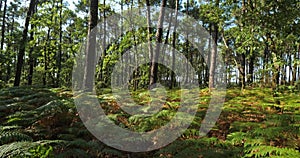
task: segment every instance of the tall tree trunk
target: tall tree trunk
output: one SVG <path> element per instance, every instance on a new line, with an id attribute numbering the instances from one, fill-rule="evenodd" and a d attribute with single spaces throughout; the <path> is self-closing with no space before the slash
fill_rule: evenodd
<path id="1" fill-rule="evenodd" d="M 62 66 L 61 64 L 62 60 L 62 37 L 63 33 L 62 28 L 62 16 L 63 4 L 63 0 L 60 0 L 60 8 L 59 15 L 60 19 L 59 20 L 60 24 L 59 31 L 59 51 L 57 57 L 57 63 L 58 69 L 57 76 L 56 87 L 59 87 L 60 86 L 60 82 L 61 78 L 60 79 Z"/>
<path id="2" fill-rule="evenodd" d="M 28 85 L 32 85 L 32 81 L 34 68 L 34 61 L 33 57 L 34 59 L 33 55 L 34 47 L 36 46 L 32 46 L 30 49 L 29 54 L 29 66 L 28 81 Z M 30 41 L 33 41 L 34 39 L 34 34 L 33 30 L 30 34 Z M 31 28 L 34 28 L 33 24 L 32 26 L 31 24 Z"/>
<path id="3" fill-rule="evenodd" d="M 151 21 L 150 4 L 150 0 L 146 0 L 147 10 L 147 30 L 148 36 L 147 34 L 148 46 L 149 56 L 149 60 L 152 61 L 153 56 L 153 52 L 152 37 L 151 38 L 152 34 Z M 149 67 L 151 68 L 152 63 L 150 61 L 149 63 Z M 150 68 L 149 70 L 149 75 L 150 73 L 151 75 L 151 70 Z M 150 75 L 149 76 L 149 81 L 150 79 Z"/>
<path id="4" fill-rule="evenodd" d="M 263 69 L 264 71 L 262 75 L 262 78 L 264 85 L 269 85 L 269 73 L 268 69 L 269 57 L 269 46 L 268 42 L 265 42 L 264 56 L 263 63 Z"/>
<path id="5" fill-rule="evenodd" d="M 253 83 L 254 79 L 254 64 L 255 56 L 252 54 L 250 58 L 249 67 L 249 76 L 250 74 L 249 78 L 249 82 L 250 84 Z"/>
<path id="6" fill-rule="evenodd" d="M 185 50 L 187 54 L 186 56 L 187 60 L 187 63 L 190 59 L 189 44 L 189 39 L 188 41 L 189 36 L 189 32 L 187 30 L 186 40 L 185 42 L 186 50 Z M 188 65 L 190 64 L 186 63 L 185 68 L 186 74 L 185 79 L 185 83 L 188 83 L 189 81 L 189 69 Z M 186 14 L 189 15 L 189 0 L 187 0 L 186 7 Z"/>
<path id="7" fill-rule="evenodd" d="M 106 9 L 104 9 L 103 12 L 103 38 L 102 45 L 103 49 L 102 56 L 101 55 L 102 62 L 100 62 L 100 80 L 103 80 L 104 78 L 104 72 L 103 68 L 104 64 L 104 59 L 106 55 Z M 103 0 L 103 4 L 105 8 L 106 2 L 106 0 Z"/>
<path id="8" fill-rule="evenodd" d="M 251 85 L 254 81 L 254 67 L 255 57 L 254 53 L 253 48 L 250 48 L 250 57 L 249 61 L 250 59 L 249 64 L 249 73 L 248 71 L 249 75 L 249 82 Z"/>
<path id="9" fill-rule="evenodd" d="M 7 2 L 7 0 L 5 0 L 4 3 L 4 9 L 2 15 L 2 22 L 1 37 L 1 51 L 4 52 L 3 46 L 4 47 L 5 34 L 5 30 L 6 20 L 5 21 L 6 16 Z M 0 80 L 2 80 L 2 71 L 1 66 L 2 68 L 2 63 L 0 63 Z M 1 8 L 2 6 L 2 0 L 1 2 Z"/>
<path id="10" fill-rule="evenodd" d="M 207 63 L 206 64 L 207 66 L 205 70 L 205 82 L 204 82 L 206 86 L 209 86 L 209 75 L 210 65 L 211 59 L 211 55 L 209 52 L 206 58 Z M 208 27 L 209 29 L 209 35 L 212 36 L 212 25 L 210 22 Z M 214 39 L 210 38 L 209 39 L 208 48 L 211 49 L 212 47 L 212 40 Z"/>
<path id="11" fill-rule="evenodd" d="M 245 75 L 246 77 L 245 72 L 245 59 L 246 61 L 245 53 L 242 53 L 239 57 L 239 59 L 240 65 L 238 65 L 239 73 L 239 83 L 242 90 L 245 88 L 245 84 L 246 80 Z"/>
<path id="12" fill-rule="evenodd" d="M 179 7 L 178 9 L 179 4 L 179 0 L 176 0 L 175 3 L 175 14 L 174 29 L 172 43 L 172 48 L 173 46 L 172 53 L 172 64 L 171 66 L 173 71 L 175 68 L 175 57 L 176 43 L 177 35 L 176 37 L 177 23 L 178 11 Z M 171 89 L 176 86 L 176 83 L 175 74 L 172 70 L 171 72 L 171 78 L 170 89 Z"/>
<path id="13" fill-rule="evenodd" d="M 91 92 L 93 91 L 95 67 L 96 47 L 96 37 L 97 31 L 98 13 L 98 0 L 91 0 L 90 3 L 90 13 L 89 22 L 88 37 L 86 53 L 85 71 L 84 76 L 84 84 L 83 86 L 86 91 Z"/>
<path id="14" fill-rule="evenodd" d="M 290 70 L 292 67 L 292 78 L 291 85 L 294 85 L 296 81 L 297 67 L 296 61 L 300 59 L 298 58 L 297 54 L 297 50 L 294 54 L 294 56 L 293 61 L 290 54 Z M 300 48 L 299 46 L 299 50 L 300 52 Z M 298 53 L 300 53 L 299 51 Z"/>
<path id="15" fill-rule="evenodd" d="M 8 61 L 6 72 L 6 82 L 7 84 L 10 79 L 11 75 L 11 73 L 12 69 L 11 71 L 11 65 L 12 59 L 8 59 L 7 63 Z M 12 38 L 14 30 L 15 18 L 14 19 L 15 15 L 16 14 L 12 14 L 12 21 L 10 31 L 10 35 Z M 12 41 L 10 40 L 8 43 L 6 51 L 7 58 L 8 57 L 12 56 L 10 54 L 10 50 L 12 45 Z"/>
<path id="16" fill-rule="evenodd" d="M 150 86 L 156 83 L 158 78 L 158 60 L 161 47 L 162 40 L 163 28 L 164 15 L 165 13 L 166 0 L 162 0 L 161 3 L 161 7 L 159 15 L 158 26 L 157 24 L 156 41 L 156 46 L 155 51 L 153 55 L 150 71 Z"/>
<path id="17" fill-rule="evenodd" d="M 34 64 L 35 58 L 33 56 L 33 52 L 36 45 L 36 44 L 30 48 L 29 55 L 29 65 L 28 80 L 28 85 L 32 85 L 32 81 L 34 69 Z M 32 32 L 34 31 L 30 32 L 30 37 L 29 41 L 33 41 L 34 39 L 34 32 Z M 37 11 L 37 5 L 35 5 L 33 12 L 34 15 Z M 31 29 L 34 29 L 35 27 L 32 23 L 31 25 Z"/>
<path id="18" fill-rule="evenodd" d="M 120 18 L 122 25 L 124 23 L 123 13 L 124 9 L 124 1 L 119 2 L 121 3 L 121 20 Z M 124 81 L 124 71 L 121 71 L 121 75 L 120 78 L 117 78 L 122 82 L 117 82 L 122 84 L 120 85 L 122 85 L 127 81 Z M 121 62 L 121 65 L 123 65 L 123 60 L 122 51 L 120 51 L 119 54 Z M 122 34 L 124 30 L 124 27 L 125 26 L 121 25 L 121 30 Z"/>
<path id="19" fill-rule="evenodd" d="M 1 50 L 4 51 L 3 49 L 4 45 L 5 36 L 5 32 L 6 18 L 7 3 L 7 0 L 5 0 L 4 3 L 4 9 L 2 15 L 2 22 L 1 37 L 2 37 L 1 42 Z"/>
<path id="20" fill-rule="evenodd" d="M 19 86 L 20 84 L 21 75 L 22 71 L 22 67 L 23 67 L 25 51 L 27 42 L 27 36 L 29 23 L 32 15 L 33 15 L 33 11 L 36 3 L 36 0 L 30 0 L 29 8 L 27 12 L 27 16 L 26 16 L 24 29 L 22 35 L 22 39 L 20 44 L 20 48 L 17 59 L 17 65 L 15 77 L 14 86 Z"/>
<path id="21" fill-rule="evenodd" d="M 210 61 L 209 78 L 209 90 L 211 91 L 214 87 L 215 70 L 216 64 L 217 49 L 218 35 L 218 24 L 216 23 L 213 24 L 213 30 L 214 28 L 212 35 L 212 36 L 214 43 L 212 46 L 211 51 L 210 57 Z M 216 0 L 216 7 L 219 7 L 219 0 Z"/>
<path id="22" fill-rule="evenodd" d="M 43 84 L 44 86 L 47 85 L 48 68 L 48 49 L 47 49 L 48 47 L 51 29 L 49 27 L 47 33 L 46 42 L 44 48 L 44 69 L 43 80 Z"/>

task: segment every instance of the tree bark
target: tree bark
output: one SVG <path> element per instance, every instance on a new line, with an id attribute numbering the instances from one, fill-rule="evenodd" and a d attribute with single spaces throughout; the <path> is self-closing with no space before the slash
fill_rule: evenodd
<path id="1" fill-rule="evenodd" d="M 29 65 L 28 80 L 28 85 L 32 85 L 32 82 L 34 81 L 32 81 L 34 69 L 34 60 L 35 60 L 33 56 L 33 52 L 36 45 L 36 44 L 30 48 L 29 55 Z M 30 37 L 29 41 L 33 41 L 34 39 L 34 32 L 32 32 L 34 31 L 30 32 Z M 37 6 L 35 5 L 33 12 L 34 15 L 37 11 Z M 34 29 L 35 27 L 32 23 L 31 25 L 31 29 Z"/>
<path id="2" fill-rule="evenodd" d="M 103 60 L 100 63 L 100 80 L 104 80 L 104 72 L 103 68 L 104 64 L 104 59 L 106 55 L 106 12 L 105 8 L 103 8 L 105 9 L 103 11 L 103 37 L 102 44 L 103 50 L 101 58 Z M 105 6 L 106 4 L 106 0 L 103 0 L 103 3 L 104 7 L 106 7 Z"/>
<path id="3" fill-rule="evenodd" d="M 249 78 L 249 82 L 251 85 L 254 81 L 254 64 L 255 56 L 252 54 L 250 58 L 249 67 L 249 76 L 250 74 Z"/>
<path id="4" fill-rule="evenodd" d="M 4 45 L 5 36 L 5 32 L 6 26 L 5 28 L 6 22 L 6 16 L 7 4 L 7 0 L 5 0 L 4 3 L 4 9 L 2 15 L 3 13 L 2 18 L 2 22 L 1 37 L 2 37 L 1 42 L 1 50 L 4 51 L 3 49 Z"/>
<path id="5" fill-rule="evenodd" d="M 27 42 L 27 36 L 29 23 L 32 15 L 33 15 L 33 11 L 36 3 L 36 0 L 31 0 L 29 6 L 29 8 L 27 12 L 27 16 L 26 16 L 24 29 L 22 34 L 22 38 L 20 46 L 20 48 L 17 59 L 17 65 L 15 77 L 14 86 L 19 86 L 20 84 L 21 74 L 24 61 L 25 50 Z"/>
<path id="6" fill-rule="evenodd" d="M 148 44 L 149 58 L 150 62 L 149 63 L 149 67 L 151 68 L 152 63 L 151 63 L 153 56 L 153 52 L 152 37 L 151 38 L 152 34 L 151 21 L 150 4 L 150 0 L 146 0 L 147 10 L 147 30 L 148 34 L 147 36 Z M 150 68 L 149 70 L 149 75 L 150 73 L 151 75 L 151 70 Z M 149 76 L 149 81 L 150 79 L 150 75 Z"/>
<path id="7" fill-rule="evenodd" d="M 89 22 L 88 37 L 86 53 L 85 71 L 84 74 L 84 83 L 83 87 L 86 91 L 91 92 L 93 91 L 94 80 L 95 68 L 96 47 L 96 35 L 97 31 L 98 13 L 98 0 L 91 0 L 90 3 L 90 13 Z"/>
<path id="8" fill-rule="evenodd" d="M 47 85 L 47 81 L 48 71 L 47 73 L 48 69 L 48 49 L 47 49 L 50 36 L 51 29 L 49 28 L 48 28 L 46 40 L 46 43 L 44 47 L 44 69 L 43 84 L 44 86 Z"/>
<path id="9" fill-rule="evenodd" d="M 57 63 L 58 69 L 57 76 L 56 87 L 59 87 L 60 86 L 60 82 L 61 78 L 60 79 L 62 67 L 61 63 L 62 61 L 62 43 L 63 45 L 62 40 L 63 33 L 62 28 L 62 16 L 63 4 L 63 0 L 60 0 L 60 8 L 59 15 L 60 19 L 59 22 L 60 20 L 59 35 L 59 50 L 57 58 Z"/>
<path id="10" fill-rule="evenodd" d="M 173 46 L 172 53 L 172 63 L 171 78 L 170 89 L 171 89 L 176 86 L 176 83 L 175 74 L 172 70 L 176 69 L 175 68 L 175 57 L 176 43 L 177 35 L 176 37 L 177 24 L 178 10 L 179 0 L 176 0 L 175 5 L 175 14 L 174 29 L 172 43 L 172 48 Z"/>
<path id="11" fill-rule="evenodd" d="M 297 50 L 294 55 L 293 61 L 290 55 L 290 70 L 292 67 L 292 78 L 291 85 L 294 85 L 296 81 L 297 67 L 296 61 L 300 60 L 299 59 L 297 55 Z M 299 50 L 300 52 L 300 48 L 299 46 Z M 300 53 L 299 51 L 298 53 Z"/>
<path id="12" fill-rule="evenodd" d="M 239 62 L 240 64 L 238 65 L 239 73 L 239 83 L 242 90 L 245 88 L 246 79 L 245 76 L 246 76 L 245 73 L 245 63 L 246 57 L 244 53 L 242 53 L 239 58 Z"/>
<path id="13" fill-rule="evenodd" d="M 211 92 L 214 87 L 215 70 L 216 64 L 217 49 L 218 33 L 218 24 L 214 23 L 213 22 L 213 26 L 214 32 L 213 30 L 212 36 L 214 44 L 212 44 L 211 52 L 210 57 L 210 61 L 209 78 L 209 89 Z M 219 0 L 216 0 L 216 6 L 219 7 Z"/>
<path id="14" fill-rule="evenodd" d="M 165 13 L 166 0 L 162 0 L 161 5 L 161 7 L 159 17 L 157 28 L 156 37 L 156 45 L 155 52 L 154 52 L 150 69 L 150 86 L 156 83 L 158 78 L 158 60 L 161 47 L 162 40 L 163 28 L 164 15 Z"/>
<path id="15" fill-rule="evenodd" d="M 36 46 L 32 46 L 30 49 L 29 54 L 29 66 L 28 81 L 28 85 L 32 85 L 32 81 L 34 68 L 34 62 L 33 55 L 34 47 Z M 30 35 L 30 41 L 34 40 L 34 32 L 31 32 Z M 31 24 L 31 28 L 34 28 L 33 24 L 32 26 Z"/>
<path id="16" fill-rule="evenodd" d="M 12 71 L 11 69 L 12 69 L 11 67 L 12 59 L 10 59 L 6 62 L 8 62 L 6 70 L 6 83 L 8 83 L 10 79 Z M 15 15 L 13 11 L 12 18 L 12 22 L 10 28 L 10 35 L 12 38 L 14 30 L 15 19 Z M 12 56 L 10 54 L 10 50 L 12 46 L 12 43 L 14 43 L 10 40 L 7 45 L 6 54 L 7 58 L 8 57 Z"/>
<path id="17" fill-rule="evenodd" d="M 186 50 L 186 56 L 187 62 L 191 59 L 190 55 L 189 44 L 188 37 L 189 39 L 189 32 L 187 31 L 186 39 L 185 44 L 186 48 L 185 52 Z M 189 69 L 188 65 L 190 64 L 186 63 L 185 67 L 186 66 L 185 70 L 186 72 L 185 81 L 183 82 L 188 83 L 189 81 Z M 189 0 L 187 0 L 186 7 L 186 14 L 189 15 Z"/>

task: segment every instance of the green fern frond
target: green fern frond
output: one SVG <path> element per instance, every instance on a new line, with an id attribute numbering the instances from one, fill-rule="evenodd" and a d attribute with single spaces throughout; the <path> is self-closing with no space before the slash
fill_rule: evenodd
<path id="1" fill-rule="evenodd" d="M 22 142 L 14 142 L 10 144 L 7 144 L 0 146 L 0 158 L 15 157 L 28 157 L 32 155 L 29 151 L 29 149 L 36 147 L 36 144 L 29 141 L 26 141 Z"/>
<path id="2" fill-rule="evenodd" d="M 281 148 L 270 146 L 261 145 L 259 146 L 253 146 L 249 148 L 248 147 L 245 151 L 246 154 L 244 156 L 245 158 L 248 157 L 271 157 L 275 156 L 280 157 L 291 157 L 289 158 L 296 157 L 300 157 L 300 155 L 299 151 L 289 148 Z"/>
<path id="3" fill-rule="evenodd" d="M 0 145 L 6 144 L 9 143 L 16 141 L 32 141 L 32 138 L 29 136 L 25 134 L 17 132 L 1 132 L 0 135 Z"/>
<path id="4" fill-rule="evenodd" d="M 23 127 L 21 126 L 14 125 L 10 126 L 0 126 L 0 132 L 10 131 L 15 130 L 21 129 Z"/>

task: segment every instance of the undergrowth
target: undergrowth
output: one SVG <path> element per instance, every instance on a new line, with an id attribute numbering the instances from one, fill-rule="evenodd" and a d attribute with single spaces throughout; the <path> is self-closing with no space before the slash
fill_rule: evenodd
<path id="1" fill-rule="evenodd" d="M 270 89 L 249 89 L 242 92 L 238 89 L 231 89 L 227 90 L 226 99 L 222 112 L 214 128 L 204 137 L 199 137 L 199 130 L 210 101 L 210 94 L 207 89 L 202 89 L 199 94 L 200 98 L 196 115 L 189 128 L 177 140 L 163 148 L 154 151 L 142 153 L 130 153 L 113 149 L 97 140 L 85 127 L 80 119 L 72 98 L 73 97 L 71 91 L 59 88 L 51 89 L 40 87 L 22 87 L 18 88 L 9 88 L 1 89 L 0 94 L 0 157 L 122 157 L 226 157 L 300 157 L 300 100 L 298 92 L 282 91 L 280 97 L 280 105 L 275 105 L 275 100 Z M 116 96 L 111 95 L 108 90 L 102 90 L 103 94 L 99 94 L 99 108 L 102 107 L 105 111 L 108 117 L 120 127 L 139 132 L 145 132 L 160 128 L 168 123 L 175 115 L 180 107 L 180 101 L 179 90 L 168 91 L 166 100 L 157 100 L 162 102 L 161 108 L 158 112 L 150 116 L 136 115 L 131 115 L 123 111 L 118 105 L 115 99 Z M 150 110 L 148 105 L 151 101 L 149 93 L 142 91 L 132 93 L 135 102 L 140 104 L 144 111 Z M 278 112 L 275 106 L 281 106 L 283 110 Z M 187 115 L 183 113 L 179 115 Z"/>

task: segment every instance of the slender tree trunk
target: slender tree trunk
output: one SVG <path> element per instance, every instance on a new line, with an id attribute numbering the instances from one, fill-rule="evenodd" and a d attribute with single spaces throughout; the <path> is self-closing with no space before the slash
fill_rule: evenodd
<path id="1" fill-rule="evenodd" d="M 36 44 L 30 48 L 29 55 L 29 65 L 28 80 L 28 85 L 32 85 L 32 81 L 34 69 L 34 60 L 35 60 L 33 56 L 33 52 L 36 45 Z M 29 41 L 33 41 L 34 39 L 34 32 L 32 32 L 34 31 L 30 32 L 30 37 Z M 35 5 L 33 12 L 34 15 L 37 11 L 37 5 Z M 34 29 L 35 27 L 32 23 L 31 25 L 31 29 Z"/>
<path id="2" fill-rule="evenodd" d="M 25 50 L 27 42 L 27 38 L 28 28 L 31 17 L 33 14 L 33 12 L 35 5 L 36 0 L 31 0 L 29 6 L 29 10 L 28 8 L 27 15 L 25 20 L 25 24 L 22 36 L 22 41 L 20 45 L 20 48 L 17 59 L 17 65 L 15 77 L 14 86 L 19 86 L 20 84 L 20 82 L 22 70 L 24 60 Z"/>
<path id="3" fill-rule="evenodd" d="M 290 70 L 292 67 L 292 78 L 291 85 L 294 85 L 296 81 L 297 67 L 297 65 L 295 61 L 299 60 L 298 56 L 297 55 L 297 50 L 294 55 L 293 61 L 290 54 Z M 299 50 L 300 52 L 300 47 Z M 298 53 L 300 53 L 299 51 Z"/>
<path id="4" fill-rule="evenodd" d="M 177 35 L 176 37 L 177 23 L 178 11 L 179 7 L 178 9 L 179 4 L 179 0 L 176 0 L 175 3 L 175 14 L 174 29 L 172 43 L 172 48 L 173 46 L 172 53 L 172 70 L 174 70 L 175 68 L 175 57 L 176 43 Z M 171 78 L 170 89 L 171 89 L 176 86 L 176 84 L 175 73 L 172 71 L 171 72 Z"/>
<path id="5" fill-rule="evenodd" d="M 46 43 L 44 47 L 44 70 L 43 81 L 43 85 L 46 86 L 47 84 L 48 68 L 48 49 L 47 49 L 48 47 L 51 29 L 49 28 L 48 28 L 46 40 Z"/>
<path id="6" fill-rule="evenodd" d="M 102 44 L 103 50 L 101 58 L 102 60 L 100 67 L 100 80 L 103 80 L 104 78 L 104 72 L 103 68 L 104 64 L 104 59 L 106 55 L 106 11 L 104 8 L 103 13 L 103 39 Z M 106 3 L 106 0 L 103 0 L 103 4 L 105 7 Z"/>
<path id="7" fill-rule="evenodd" d="M 5 0 L 4 3 L 4 9 L 2 15 L 3 13 L 2 18 L 2 22 L 1 37 L 2 37 L 1 42 L 1 50 L 4 51 L 3 49 L 4 45 L 5 36 L 5 32 L 6 26 L 5 28 L 6 22 L 6 16 L 7 4 L 7 0 Z"/>
<path id="8" fill-rule="evenodd" d="M 269 83 L 269 73 L 268 69 L 269 55 L 269 46 L 267 42 L 265 42 L 266 48 L 265 46 L 264 52 L 263 67 L 264 72 L 263 72 L 262 76 L 262 80 L 264 84 L 264 85 L 268 85 Z"/>
<path id="9" fill-rule="evenodd" d="M 253 55 L 253 51 L 250 57 L 249 68 L 249 82 L 251 85 L 254 81 L 254 64 L 255 56 Z"/>
<path id="10" fill-rule="evenodd" d="M 121 23 L 123 24 L 124 21 L 123 17 L 124 5 L 124 1 L 121 1 Z M 122 78 L 117 78 L 122 82 L 118 82 L 121 83 L 122 86 L 125 82 L 124 79 L 124 73 L 125 72 L 121 71 L 121 76 L 120 77 Z M 119 54 L 121 61 L 121 65 L 123 65 L 123 59 L 124 61 L 121 50 L 119 53 Z M 121 25 L 121 33 L 123 33 L 124 29 L 124 27 L 125 26 Z"/>
<path id="11" fill-rule="evenodd" d="M 28 81 L 28 85 L 32 85 L 32 81 L 34 68 L 34 61 L 33 57 L 34 59 L 33 55 L 34 47 L 36 46 L 32 46 L 30 49 L 29 54 L 29 66 Z M 34 34 L 33 30 L 30 34 L 30 41 L 33 41 L 34 39 Z M 31 28 L 34 28 L 33 24 L 32 26 L 31 24 Z"/>
<path id="12" fill-rule="evenodd" d="M 97 31 L 98 13 L 98 0 L 91 0 L 90 3 L 90 13 L 89 22 L 88 37 L 86 53 L 85 71 L 84 76 L 84 84 L 83 86 L 85 90 L 89 92 L 93 91 L 95 67 L 96 47 L 96 37 Z"/>
<path id="13" fill-rule="evenodd" d="M 212 36 L 214 43 L 212 46 L 210 57 L 210 61 L 209 78 L 209 90 L 211 91 L 214 87 L 215 70 L 216 64 L 217 49 L 218 35 L 218 24 L 214 23 L 213 26 L 214 32 L 213 30 Z M 215 2 L 217 7 L 219 7 L 219 0 L 215 0 L 217 1 Z"/>
<path id="14" fill-rule="evenodd" d="M 246 61 L 245 56 L 245 55 L 246 54 L 242 53 L 239 58 L 240 65 L 238 65 L 239 73 L 240 74 L 239 77 L 239 83 L 242 90 L 245 88 L 245 79 L 246 81 L 245 76 L 246 76 L 245 73 L 245 59 Z"/>
<path id="15" fill-rule="evenodd" d="M 187 30 L 186 40 L 185 42 L 186 50 L 185 50 L 187 54 L 186 53 L 187 62 L 190 60 L 190 56 L 189 43 L 189 39 L 188 41 L 189 37 L 189 33 Z M 188 83 L 189 81 L 189 70 L 188 65 L 190 64 L 186 63 L 185 67 L 186 65 L 185 72 L 186 70 L 185 83 Z M 186 14 L 189 15 L 189 0 L 187 0 L 186 7 Z"/>
<path id="16" fill-rule="evenodd" d="M 161 7 L 159 15 L 158 26 L 157 24 L 156 41 L 156 46 L 155 51 L 153 55 L 150 73 L 150 86 L 156 83 L 158 78 L 158 60 L 161 47 L 162 40 L 163 28 L 164 15 L 165 13 L 166 0 L 162 0 L 161 3 Z"/>
<path id="17" fill-rule="evenodd" d="M 59 14 L 60 20 L 59 18 L 60 23 L 59 38 L 59 50 L 57 58 L 57 64 L 58 68 L 57 77 L 56 87 L 59 87 L 61 83 L 60 84 L 61 77 L 60 79 L 62 66 L 61 64 L 62 60 L 62 43 L 63 45 L 62 40 L 63 33 L 62 28 L 62 16 L 63 4 L 63 0 L 60 0 L 60 9 Z"/>
<path id="18" fill-rule="evenodd" d="M 7 84 L 10 79 L 11 75 L 11 73 L 12 69 L 11 71 L 11 65 L 12 59 L 8 59 L 8 61 L 6 62 L 8 62 L 7 66 L 6 75 L 6 82 Z M 15 18 L 14 20 L 15 14 L 12 14 L 12 21 L 10 30 L 10 34 L 11 38 L 13 36 L 14 28 Z M 10 50 L 12 45 L 12 41 L 9 41 L 7 47 L 6 51 L 7 57 L 11 58 L 9 57 L 11 56 L 10 54 Z"/>
<path id="19" fill-rule="evenodd" d="M 210 53 L 212 52 L 209 52 L 206 58 L 207 63 L 206 64 L 207 66 L 205 70 L 205 85 L 208 86 L 209 86 L 209 75 L 210 65 L 211 59 L 211 55 Z M 209 38 L 208 48 L 211 49 L 212 49 L 212 40 L 214 39 Z M 212 25 L 213 24 L 209 23 L 209 27 L 208 27 L 209 29 L 209 33 L 211 37 L 212 35 Z"/>
<path id="20" fill-rule="evenodd" d="M 152 63 L 151 63 L 153 56 L 153 52 L 152 37 L 151 19 L 150 6 L 150 0 L 146 0 L 147 10 L 147 30 L 148 34 L 147 36 L 148 40 L 148 44 L 149 58 L 150 62 L 149 63 L 149 67 L 151 68 Z M 149 81 L 150 79 L 151 70 L 150 68 L 149 71 Z"/>
<path id="21" fill-rule="evenodd" d="M 1 38 L 1 51 L 4 52 L 3 46 L 4 47 L 5 34 L 5 30 L 6 20 L 5 21 L 6 16 L 7 2 L 7 0 L 5 0 L 4 3 L 4 9 L 2 15 L 2 23 Z M 2 80 L 2 71 L 1 66 L 2 68 L 2 63 L 0 63 L 0 80 Z M 1 7 L 2 5 L 2 0 L 1 2 Z"/>

